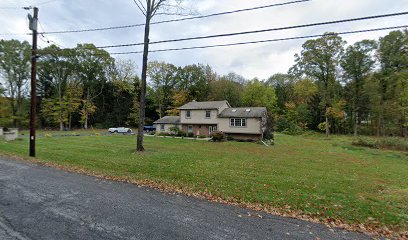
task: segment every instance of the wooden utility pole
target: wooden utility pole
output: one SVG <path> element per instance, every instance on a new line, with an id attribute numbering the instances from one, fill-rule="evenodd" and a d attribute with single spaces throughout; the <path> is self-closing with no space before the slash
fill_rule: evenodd
<path id="1" fill-rule="evenodd" d="M 37 35 L 38 15 L 39 9 L 36 7 L 33 8 L 34 14 L 32 17 L 29 13 L 28 17 L 30 21 L 29 24 L 29 29 L 32 30 L 32 44 L 31 59 L 32 63 L 31 70 L 31 103 L 30 124 L 30 136 L 29 157 L 35 157 L 35 144 L 36 136 L 35 132 L 36 112 L 36 76 L 37 44 Z"/>

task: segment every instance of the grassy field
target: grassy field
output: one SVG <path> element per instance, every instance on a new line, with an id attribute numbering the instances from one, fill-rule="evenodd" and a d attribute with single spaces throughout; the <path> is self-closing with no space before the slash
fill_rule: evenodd
<path id="1" fill-rule="evenodd" d="M 399 232 L 408 231 L 408 156 L 407 152 L 389 151 L 352 146 L 352 138 L 335 136 L 328 139 L 320 135 L 291 136 L 276 134 L 276 146 L 267 147 L 253 143 L 223 142 L 217 143 L 179 139 L 149 137 L 145 138 L 146 153 L 140 154 L 134 153 L 136 137 L 120 135 L 103 136 L 59 137 L 45 137 L 37 139 L 37 159 L 42 162 L 54 163 L 68 167 L 79 167 L 87 171 L 108 176 L 138 180 L 147 180 L 170 187 L 224 199 L 236 203 L 252 204 L 265 209 L 277 209 L 282 213 L 296 214 L 324 221 L 335 219 L 351 225 L 363 224 L 365 227 L 386 228 Z M 26 156 L 28 151 L 28 137 L 12 142 L 0 141 L 0 154 L 22 156 Z"/>

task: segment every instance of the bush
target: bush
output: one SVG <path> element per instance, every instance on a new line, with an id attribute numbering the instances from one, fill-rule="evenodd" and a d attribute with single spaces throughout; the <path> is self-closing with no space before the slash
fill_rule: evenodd
<path id="1" fill-rule="evenodd" d="M 171 136 L 171 134 L 165 132 L 161 132 L 156 135 L 160 136 Z"/>
<path id="2" fill-rule="evenodd" d="M 218 131 L 214 132 L 211 135 L 212 140 L 215 142 L 220 142 L 224 140 L 225 136 L 226 135 L 222 132 Z"/>
<path id="3" fill-rule="evenodd" d="M 233 137 L 228 135 L 227 138 L 226 136 L 227 141 L 234 141 L 234 138 Z"/>
<path id="4" fill-rule="evenodd" d="M 291 124 L 290 126 L 283 131 L 282 132 L 282 133 L 290 135 L 301 135 L 303 133 L 303 129 L 295 124 Z"/>
<path id="5" fill-rule="evenodd" d="M 194 137 L 194 134 L 193 133 L 189 133 L 188 132 L 187 137 L 192 138 Z"/>
<path id="6" fill-rule="evenodd" d="M 202 138 L 207 138 L 207 136 L 205 135 L 201 135 L 197 136 L 199 138 L 204 139 Z"/>
<path id="7" fill-rule="evenodd" d="M 372 148 L 379 149 L 388 149 L 404 151 L 408 151 L 408 140 L 407 142 L 404 138 L 396 137 L 375 138 L 373 137 L 359 137 L 353 141 L 352 145 Z"/>
<path id="8" fill-rule="evenodd" d="M 177 127 L 176 126 L 169 128 L 169 130 L 170 134 L 175 135 L 177 135 L 181 132 L 183 132 Z"/>
<path id="9" fill-rule="evenodd" d="M 187 134 L 185 132 L 181 131 L 176 135 L 179 137 L 186 137 Z"/>

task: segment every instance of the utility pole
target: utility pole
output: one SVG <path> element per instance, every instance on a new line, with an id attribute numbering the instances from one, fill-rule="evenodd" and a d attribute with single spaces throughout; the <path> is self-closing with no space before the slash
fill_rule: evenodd
<path id="1" fill-rule="evenodd" d="M 38 19 L 38 15 L 39 9 L 36 7 L 33 8 L 34 14 L 32 17 L 30 14 L 28 15 L 29 21 L 29 29 L 32 30 L 32 44 L 31 59 L 32 63 L 31 70 L 31 102 L 30 125 L 30 136 L 29 157 L 35 157 L 35 144 L 36 136 L 35 132 L 36 112 L 36 71 L 37 49 L 37 33 Z"/>

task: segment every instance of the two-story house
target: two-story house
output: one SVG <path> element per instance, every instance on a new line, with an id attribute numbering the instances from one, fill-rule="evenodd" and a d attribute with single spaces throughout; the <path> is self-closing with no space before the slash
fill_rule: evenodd
<path id="1" fill-rule="evenodd" d="M 192 133 L 197 136 L 201 135 L 210 136 L 212 132 L 217 131 L 224 132 L 226 135 L 236 139 L 254 139 L 252 140 L 262 139 L 265 128 L 266 120 L 266 108 L 260 107 L 232 108 L 227 101 L 214 101 L 200 102 L 192 101 L 180 107 L 180 116 L 167 116 L 158 120 L 154 123 L 158 132 L 169 132 L 170 128 L 175 126 L 177 127 L 186 133 Z"/>

